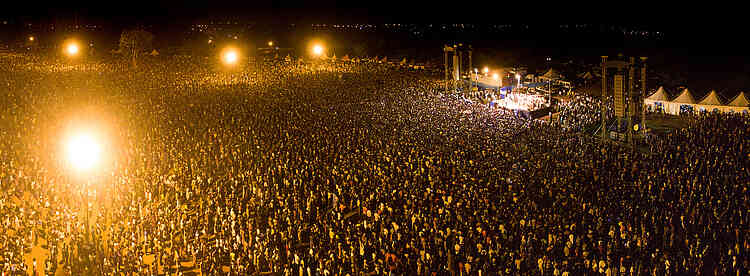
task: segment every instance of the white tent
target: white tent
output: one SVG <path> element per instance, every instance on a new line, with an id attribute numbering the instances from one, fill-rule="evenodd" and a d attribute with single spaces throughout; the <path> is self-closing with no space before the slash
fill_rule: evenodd
<path id="1" fill-rule="evenodd" d="M 722 105 L 718 95 L 715 90 L 713 90 L 698 103 L 701 105 Z"/>
<path id="2" fill-rule="evenodd" d="M 734 99 L 729 102 L 728 106 L 747 107 L 750 105 L 750 102 L 746 96 L 744 92 L 740 92 Z"/>
<path id="3" fill-rule="evenodd" d="M 655 93 L 654 93 L 645 99 L 647 100 L 656 101 L 668 101 L 669 99 L 668 95 L 664 89 L 663 87 L 659 87 Z"/>
<path id="4" fill-rule="evenodd" d="M 672 102 L 676 103 L 691 104 L 695 104 L 695 101 L 692 95 L 688 89 L 687 88 L 680 92 L 682 93 L 670 102 Z"/>
<path id="5" fill-rule="evenodd" d="M 741 92 L 726 105 L 722 105 L 722 101 L 717 92 L 712 91 L 697 104 L 690 92 L 687 88 L 682 91 L 682 93 L 671 101 L 667 101 L 668 97 L 667 94 L 661 86 L 657 91 L 644 100 L 644 104 L 653 108 L 661 110 L 666 113 L 676 115 L 680 114 L 682 107 L 687 106 L 691 107 L 694 111 L 699 112 L 703 111 L 712 112 L 735 112 L 750 113 L 750 109 L 749 102 L 744 92 Z"/>
<path id="6" fill-rule="evenodd" d="M 673 103 L 669 102 L 669 98 L 668 94 L 663 87 L 659 87 L 653 94 L 644 99 L 644 105 L 649 106 L 654 110 L 662 110 L 668 113 L 672 114 L 673 110 L 679 110 L 674 108 L 673 107 Z"/>

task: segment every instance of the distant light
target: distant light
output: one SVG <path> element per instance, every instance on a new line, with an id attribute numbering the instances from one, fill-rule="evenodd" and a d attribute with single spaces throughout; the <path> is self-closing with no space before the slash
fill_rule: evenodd
<path id="1" fill-rule="evenodd" d="M 489 68 L 488 67 L 484 67 L 483 71 L 484 71 L 485 74 L 489 72 Z"/>
<path id="2" fill-rule="evenodd" d="M 323 47 L 320 45 L 315 45 L 313 48 L 313 53 L 317 56 L 321 55 L 323 52 Z"/>
<path id="3" fill-rule="evenodd" d="M 209 39 L 208 42 L 210 45 L 212 43 L 212 39 Z"/>
<path id="4" fill-rule="evenodd" d="M 493 73 L 493 78 L 494 80 L 498 80 L 499 78 L 499 76 L 496 72 L 494 75 Z"/>
<path id="5" fill-rule="evenodd" d="M 34 36 L 30 36 L 29 39 L 29 41 L 34 41 L 35 40 Z"/>
<path id="6" fill-rule="evenodd" d="M 223 59 L 225 63 L 230 64 L 234 64 L 236 63 L 238 59 L 238 55 L 236 51 L 234 50 L 229 50 L 223 55 Z"/>
<path id="7" fill-rule="evenodd" d="M 75 43 L 71 43 L 66 47 L 66 51 L 69 55 L 74 56 L 72 55 L 77 55 L 79 51 L 79 48 L 77 44 Z"/>
<path id="8" fill-rule="evenodd" d="M 274 43 L 272 42 L 274 41 L 269 41 L 268 44 L 269 47 L 272 47 Z"/>
<path id="9" fill-rule="evenodd" d="M 70 139 L 67 144 L 67 150 L 68 160 L 75 169 L 83 171 L 83 170 L 87 170 L 95 166 L 99 162 L 102 149 L 101 145 L 98 142 L 90 133 L 79 133 Z"/>
<path id="10" fill-rule="evenodd" d="M 520 74 L 516 74 L 516 79 L 520 80 L 521 77 Z"/>
<path id="11" fill-rule="evenodd" d="M 236 36 L 233 37 L 235 40 L 239 38 Z"/>
<path id="12" fill-rule="evenodd" d="M 474 72 L 477 73 L 478 73 L 478 69 L 476 68 L 474 68 Z"/>

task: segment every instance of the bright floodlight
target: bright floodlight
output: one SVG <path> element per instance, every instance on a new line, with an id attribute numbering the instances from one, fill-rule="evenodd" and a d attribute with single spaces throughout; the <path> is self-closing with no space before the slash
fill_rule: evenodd
<path id="1" fill-rule="evenodd" d="M 36 39 L 32 36 L 30 36 L 29 39 L 29 41 L 33 41 Z"/>
<path id="2" fill-rule="evenodd" d="M 494 75 L 493 73 L 493 78 L 494 80 L 498 80 L 499 78 L 499 76 L 496 72 Z"/>
<path id="3" fill-rule="evenodd" d="M 316 56 L 320 56 L 323 52 L 323 47 L 320 45 L 315 45 L 313 48 L 313 52 Z"/>
<path id="4" fill-rule="evenodd" d="M 272 47 L 274 43 L 272 42 L 274 41 L 269 41 L 268 44 L 269 47 Z"/>
<path id="5" fill-rule="evenodd" d="M 483 71 L 484 71 L 485 74 L 489 72 L 489 68 L 488 67 L 484 67 Z"/>
<path id="6" fill-rule="evenodd" d="M 74 168 L 81 171 L 90 169 L 95 166 L 99 162 L 102 149 L 100 144 L 89 134 L 83 132 L 72 137 L 67 144 L 67 150 L 68 160 Z"/>
<path id="7" fill-rule="evenodd" d="M 75 55 L 78 53 L 79 49 L 78 45 L 74 43 L 70 43 L 66 48 L 66 52 L 70 55 Z"/>
<path id="8" fill-rule="evenodd" d="M 233 50 L 230 50 L 225 53 L 223 58 L 225 63 L 229 64 L 233 64 L 237 62 L 238 58 L 237 52 Z"/>

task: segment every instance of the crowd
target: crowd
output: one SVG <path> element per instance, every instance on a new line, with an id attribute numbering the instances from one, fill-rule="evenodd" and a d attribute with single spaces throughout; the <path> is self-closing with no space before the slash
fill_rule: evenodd
<path id="1" fill-rule="evenodd" d="M 493 99 L 492 102 L 499 107 L 505 108 L 511 110 L 519 110 L 530 111 L 537 110 L 549 106 L 549 100 L 543 96 L 534 94 L 514 93 L 510 93 L 505 96 L 498 99 Z"/>
<path id="2" fill-rule="evenodd" d="M 748 158 L 750 119 L 741 115 L 704 114 L 691 120 L 689 127 L 647 140 L 650 155 L 614 144 L 599 144 L 578 132 L 598 119 L 596 99 L 579 97 L 563 107 L 559 125 L 520 118 L 507 111 L 469 102 L 445 92 L 439 77 L 367 63 L 271 62 L 228 70 L 203 59 L 161 58 L 142 63 L 136 69 L 119 62 L 80 64 L 73 70 L 62 70 L 69 65 L 21 56 L 0 58 L 0 102 L 4 111 L 0 116 L 0 266 L 3 275 L 17 275 L 33 271 L 81 275 L 204 273 L 210 275 L 365 275 L 748 275 L 749 271 L 748 212 L 750 205 Z M 85 176 L 68 169 L 60 149 L 61 133 L 79 123 L 95 126 L 108 138 L 106 164 Z"/>

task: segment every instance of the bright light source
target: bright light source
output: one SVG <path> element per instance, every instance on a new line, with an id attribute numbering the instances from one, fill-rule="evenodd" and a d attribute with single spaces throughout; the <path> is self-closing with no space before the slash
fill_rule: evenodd
<path id="1" fill-rule="evenodd" d="M 516 79 L 520 80 L 521 77 L 520 74 L 516 74 Z"/>
<path id="2" fill-rule="evenodd" d="M 269 47 L 272 47 L 274 45 L 273 41 L 269 41 L 268 44 Z"/>
<path id="3" fill-rule="evenodd" d="M 488 67 L 484 67 L 483 71 L 484 71 L 485 74 L 489 72 L 489 68 Z"/>
<path id="4" fill-rule="evenodd" d="M 101 146 L 91 134 L 85 133 L 80 133 L 70 138 L 67 144 L 67 150 L 68 160 L 75 169 L 82 171 L 90 169 L 95 166 L 96 166 L 99 161 L 102 150 Z"/>
<path id="5" fill-rule="evenodd" d="M 29 41 L 33 41 L 36 39 L 32 36 L 30 36 L 29 39 Z"/>
<path id="6" fill-rule="evenodd" d="M 210 45 L 212 43 L 212 39 L 209 39 L 208 42 Z"/>
<path id="7" fill-rule="evenodd" d="M 66 48 L 66 50 L 67 54 L 73 56 L 78 54 L 79 50 L 79 49 L 78 45 L 74 43 L 70 43 Z"/>
<path id="8" fill-rule="evenodd" d="M 313 54 L 317 55 L 315 56 L 320 56 L 323 52 L 323 47 L 320 45 L 315 45 L 313 48 Z"/>
<path id="9" fill-rule="evenodd" d="M 232 65 L 236 63 L 240 58 L 240 56 L 236 49 L 228 49 L 223 51 L 225 52 L 221 55 L 221 59 L 225 62 L 224 63 L 228 65 Z"/>
<path id="10" fill-rule="evenodd" d="M 478 71 L 478 69 L 476 68 L 474 68 L 474 72 L 477 73 Z"/>
<path id="11" fill-rule="evenodd" d="M 232 50 L 233 51 L 229 51 L 224 54 L 224 59 L 225 63 L 232 64 L 236 63 L 237 59 L 238 59 L 237 54 L 236 52 Z"/>
<path id="12" fill-rule="evenodd" d="M 498 80 L 499 78 L 499 76 L 496 72 L 494 75 L 493 73 L 493 78 L 494 80 Z"/>

